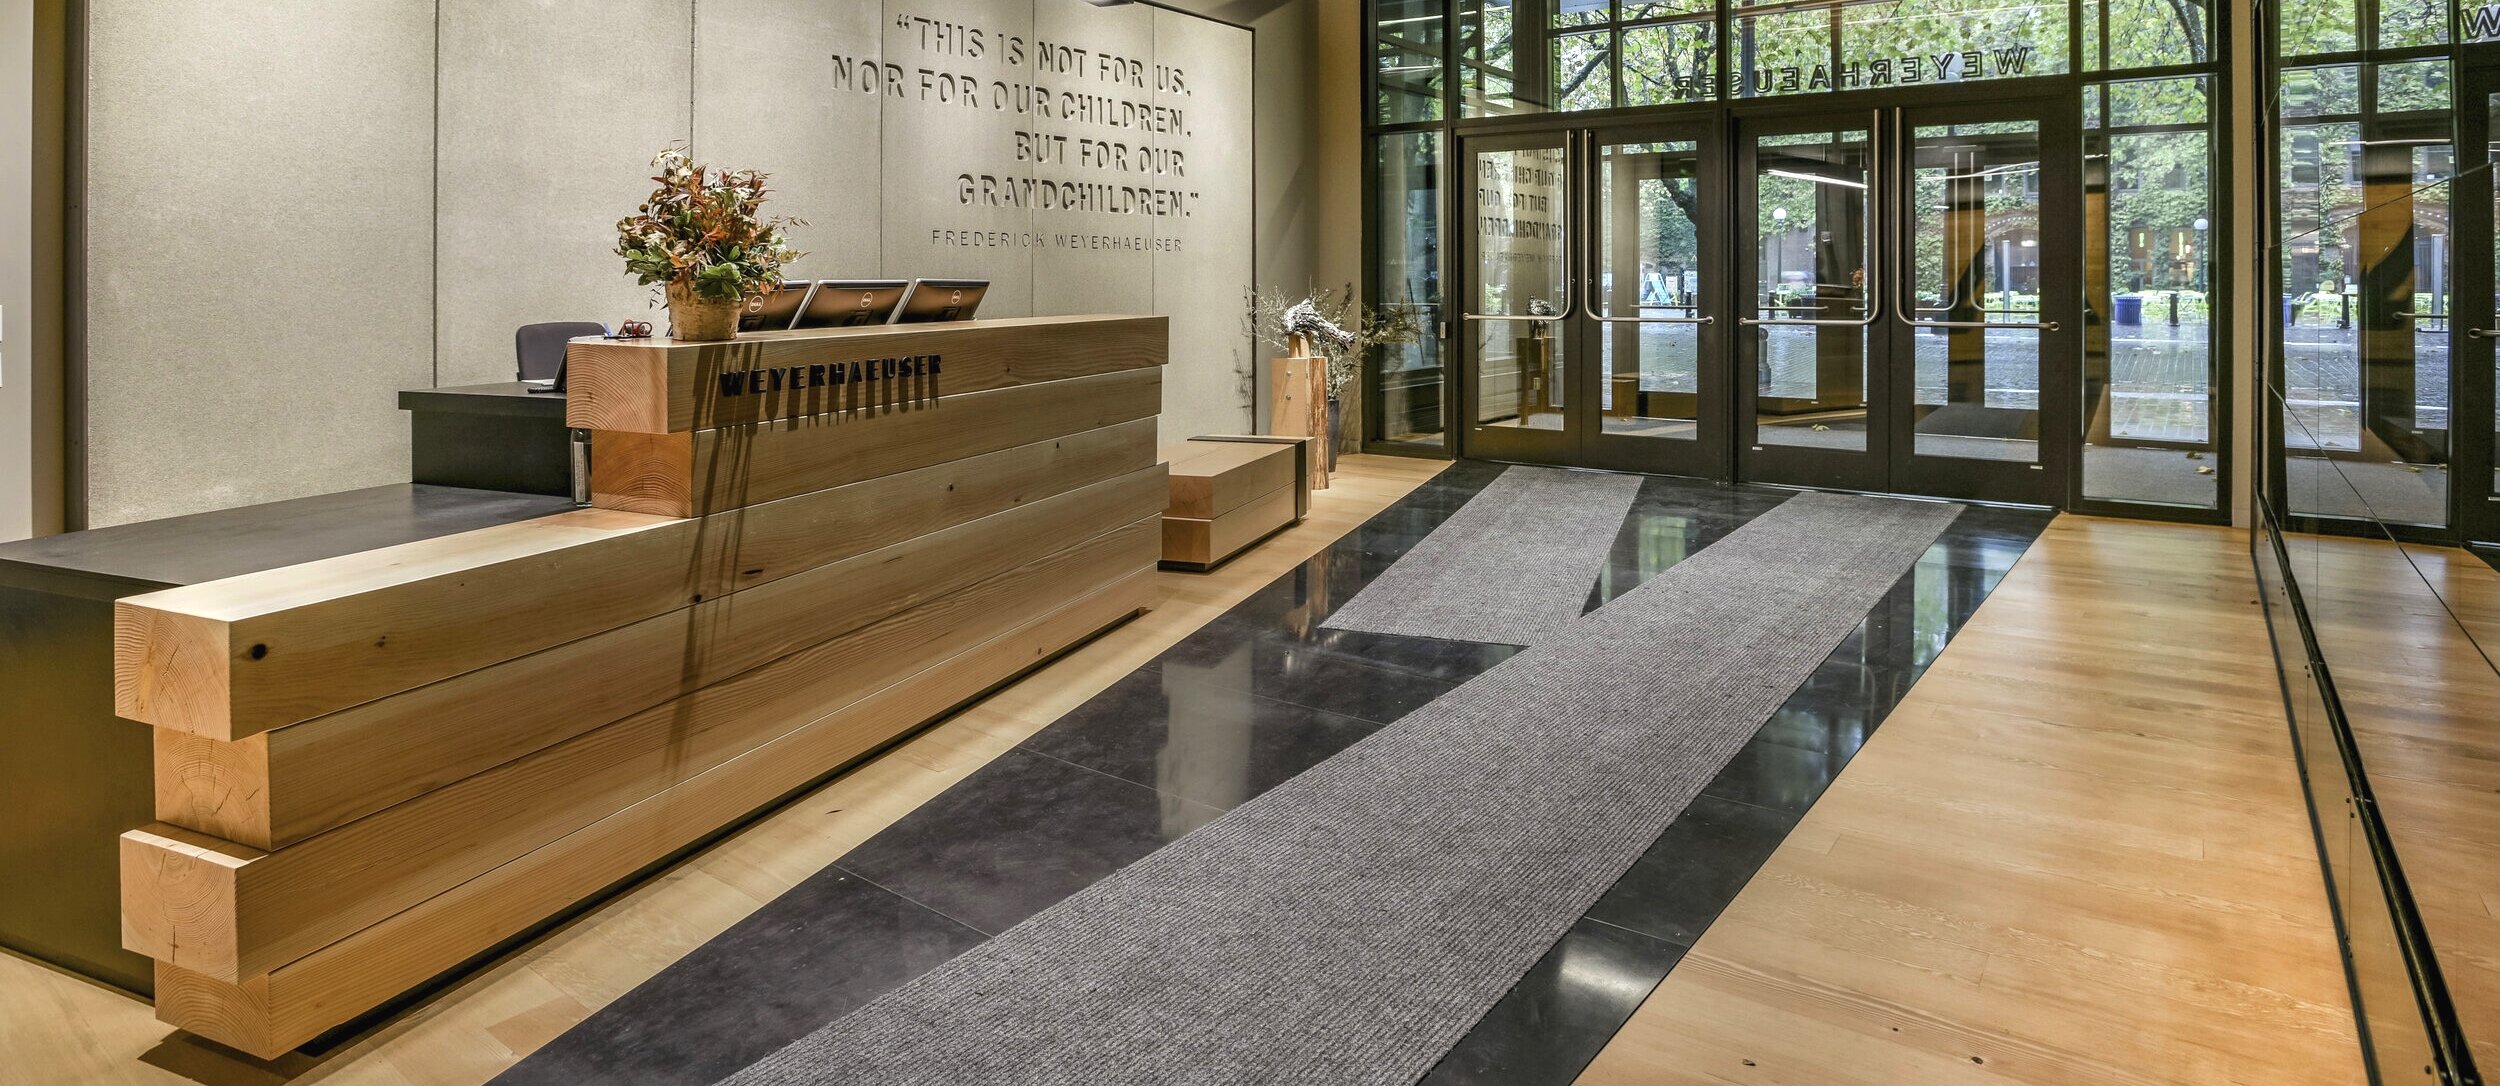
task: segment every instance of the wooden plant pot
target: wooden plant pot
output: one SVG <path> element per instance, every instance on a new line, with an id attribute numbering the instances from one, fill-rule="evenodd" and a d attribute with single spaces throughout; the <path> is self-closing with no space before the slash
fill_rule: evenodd
<path id="1" fill-rule="evenodd" d="M 743 305 L 739 299 L 717 301 L 697 297 L 688 283 L 671 282 L 666 291 L 672 327 L 671 338 L 683 342 L 723 341 L 734 339 Z"/>

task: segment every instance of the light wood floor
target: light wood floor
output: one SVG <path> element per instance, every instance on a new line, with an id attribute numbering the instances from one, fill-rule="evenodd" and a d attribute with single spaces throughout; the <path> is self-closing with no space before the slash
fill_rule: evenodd
<path id="1" fill-rule="evenodd" d="M 2377 802 L 2457 1010 L 2461 1030 L 2481 1068 L 2500 1067 L 2500 677 L 2484 653 L 2500 654 L 2500 573 L 2464 551 L 2335 537 L 2290 536 L 2286 542 Z"/>
<path id="2" fill-rule="evenodd" d="M 2350 1010 L 2244 535 L 2227 530 L 2061 516 L 1759 872 L 1582 1078 L 1582 1084 L 1744 1083 L 1753 1084 L 2145 1083 L 2349 1084 L 2363 1081 Z"/>
<path id="3" fill-rule="evenodd" d="M 158 1024 L 140 1001 L 0 952 L 0 1084 L 274 1084 L 282 1081 L 435 1086 L 481 1084 L 1164 650 L 1446 468 L 1446 462 L 1359 455 L 1345 457 L 1330 489 L 1315 493 L 1309 518 L 1209 574 L 1162 573 L 1162 605 L 971 707 L 429 1000 L 426 1004 L 316 1063 L 299 1057 L 274 1067 L 256 1063 Z"/>

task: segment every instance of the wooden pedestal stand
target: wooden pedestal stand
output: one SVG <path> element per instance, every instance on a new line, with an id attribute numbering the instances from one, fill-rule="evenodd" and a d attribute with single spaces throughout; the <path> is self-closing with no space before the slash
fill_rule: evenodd
<path id="1" fill-rule="evenodd" d="M 1267 432 L 1277 435 L 1316 438 L 1310 450 L 1309 476 L 1311 489 L 1322 490 L 1329 488 L 1330 447 L 1334 439 L 1328 424 L 1326 388 L 1328 360 L 1314 354 L 1306 338 L 1293 337 L 1294 354 L 1276 359 L 1271 374 L 1271 409 Z"/>
<path id="2" fill-rule="evenodd" d="M 1521 361 L 1521 385 L 1519 415 L 1523 421 L 1533 416 L 1548 413 L 1559 413 L 1561 405 L 1555 402 L 1551 385 L 1553 342 L 1540 324 L 1530 335 L 1516 338 L 1516 350 Z"/>

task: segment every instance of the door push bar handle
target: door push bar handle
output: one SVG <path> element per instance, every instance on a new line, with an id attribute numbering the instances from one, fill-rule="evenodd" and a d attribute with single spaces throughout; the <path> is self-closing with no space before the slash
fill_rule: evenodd
<path id="1" fill-rule="evenodd" d="M 1677 317 L 1652 317 L 1640 316 L 1618 317 L 1596 312 L 1588 306 L 1584 297 L 1582 303 L 1582 311 L 1588 317 L 1602 323 L 1611 324 L 1672 324 L 1705 325 L 1715 322 L 1714 316 Z"/>
<path id="2" fill-rule="evenodd" d="M 1818 327 L 1868 327 L 1880 319 L 1880 305 L 1876 310 L 1871 312 L 1869 317 L 1862 319 L 1747 318 L 1740 319 L 1740 324 L 1755 327 L 1807 326 Z"/>
<path id="3" fill-rule="evenodd" d="M 2391 310 L 2390 315 L 2407 320 L 2420 320 L 2449 321 L 2450 314 L 2426 314 L 2403 310 Z M 2451 333 L 2452 328 L 2416 328 L 2418 334 L 2442 335 Z M 2469 329 L 2467 334 L 2475 338 L 2482 338 L 2482 331 Z"/>
<path id="4" fill-rule="evenodd" d="M 1739 324 L 1750 327 L 1869 327 L 1880 321 L 1883 309 L 1883 291 L 1881 285 L 1882 260 L 1880 253 L 1870 253 L 1867 262 L 1867 316 L 1861 319 L 1740 318 Z M 1871 243 L 1875 234 L 1872 223 L 1882 207 L 1881 191 L 1882 161 L 1879 149 L 1882 133 L 1882 109 L 1871 111 L 1867 139 L 1867 183 L 1865 201 L 1869 223 L 1868 235 Z"/>
<path id="5" fill-rule="evenodd" d="M 1917 320 L 1903 318 L 1903 323 L 1915 327 L 1955 329 L 1993 329 L 2058 331 L 2061 325 L 2056 321 L 2037 322 L 2008 322 Z"/>
<path id="6" fill-rule="evenodd" d="M 1879 316 L 1861 320 L 1837 319 L 1793 319 L 1789 318 L 1767 319 L 1743 318 L 1739 323 L 1751 327 L 1809 326 L 1816 327 L 1869 327 Z"/>
<path id="7" fill-rule="evenodd" d="M 1915 306 L 1905 293 L 1897 302 L 1899 322 L 1914 328 L 2031 330 L 2054 332 L 2060 330 L 2060 323 L 2053 321 L 2009 322 L 1929 320 L 1913 318 L 1912 313 L 1932 310 Z M 1897 112 L 1894 117 L 1894 143 L 1904 145 L 1905 138 L 1900 129 L 1900 117 Z M 1902 224 L 1896 221 L 1895 228 L 1897 234 Z M 1908 286 L 1905 276 L 1904 289 Z"/>

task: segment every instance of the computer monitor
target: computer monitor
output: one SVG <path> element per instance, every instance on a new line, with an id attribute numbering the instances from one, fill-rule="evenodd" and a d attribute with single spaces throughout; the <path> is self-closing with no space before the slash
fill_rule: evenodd
<path id="1" fill-rule="evenodd" d="M 783 284 L 774 290 L 748 301 L 740 316 L 739 331 L 785 330 L 792 327 L 815 289 L 816 283 L 808 280 L 786 280 Z"/>
<path id="2" fill-rule="evenodd" d="M 902 280 L 824 280 L 817 283 L 813 294 L 793 327 L 802 328 L 839 327 L 886 324 L 907 292 L 908 284 Z"/>
<path id="3" fill-rule="evenodd" d="M 939 279 L 922 278 L 913 281 L 893 319 L 896 324 L 958 321 L 972 319 L 990 283 L 986 280 Z"/>
<path id="4" fill-rule="evenodd" d="M 528 393 L 568 393 L 569 353 L 567 359 L 560 361 L 554 377 L 545 381 L 527 380 L 522 382 Z"/>

